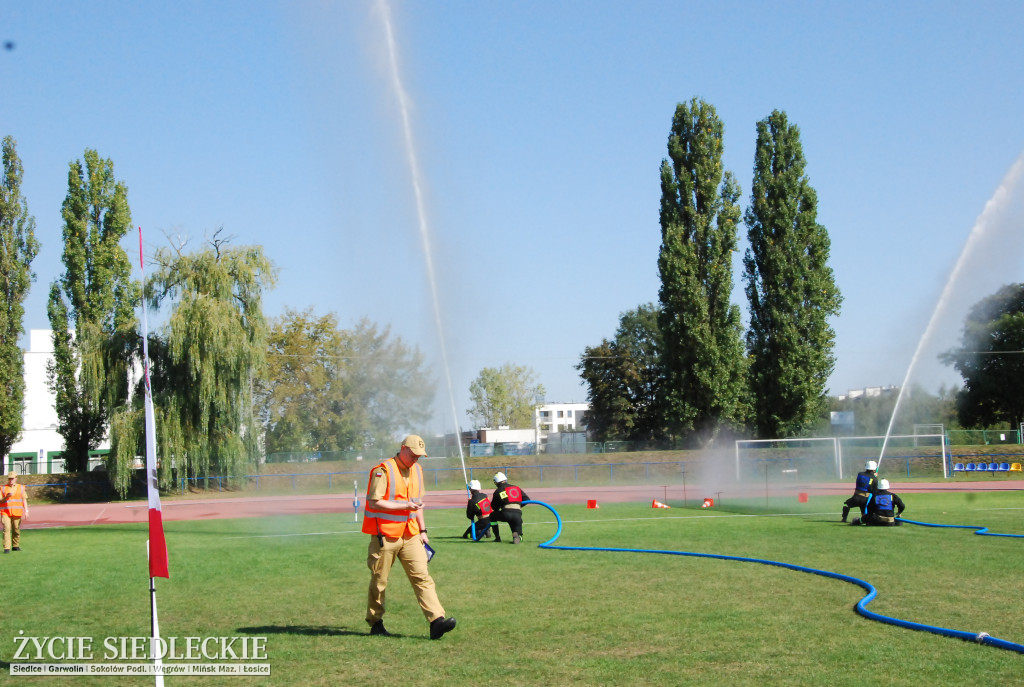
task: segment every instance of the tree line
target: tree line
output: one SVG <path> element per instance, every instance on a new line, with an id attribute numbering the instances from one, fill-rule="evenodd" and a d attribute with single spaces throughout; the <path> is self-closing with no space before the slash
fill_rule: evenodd
<path id="1" fill-rule="evenodd" d="M 170 240 L 147 260 L 156 267 L 143 284 L 131 277 L 131 261 L 120 243 L 133 227 L 126 183 L 116 178 L 112 161 L 87 148 L 82 159 L 70 162 L 62 210 L 63 272 L 50 286 L 47 308 L 54 350 L 46 381 L 54 397 L 67 472 L 87 471 L 90 453 L 109 435 L 111 448 L 105 464 L 112 484 L 123 495 L 130 489 L 137 457 L 144 455 L 143 348 L 137 313 L 143 298 L 154 312 L 164 311 L 164 323 L 148 335 L 149 371 L 158 428 L 159 478 L 164 486 L 175 478 L 244 474 L 263 454 L 277 450 L 342 450 L 383 444 L 396 433 L 428 419 L 434 383 L 420 351 L 366 319 L 348 331 L 339 328 L 335 316 L 287 310 L 280 318 L 265 317 L 262 296 L 276 284 L 276 268 L 260 246 L 237 246 L 220 230 L 196 250 L 187 250 L 187 240 Z M 35 276 L 30 267 L 40 248 L 21 184 L 24 172 L 12 137 L 3 139 L 3 180 L 0 192 L 0 317 L 0 381 L 6 391 L 0 399 L 0 447 L 5 457 L 23 432 L 24 364 L 18 337 L 24 333 L 24 299 Z"/>
<path id="2" fill-rule="evenodd" d="M 334 315 L 291 310 L 274 319 L 264 316 L 262 295 L 276 283 L 276 269 L 260 245 L 236 245 L 220 230 L 195 251 L 174 239 L 150 256 L 155 269 L 143 285 L 131 277 L 131 262 L 120 243 L 132 227 L 127 185 L 115 177 L 112 161 L 87 148 L 82 159 L 70 162 L 62 210 L 64 272 L 50 285 L 47 312 L 53 333 L 54 358 L 48 370 L 68 472 L 86 471 L 90 453 L 110 431 L 111 450 L 106 463 L 114 486 L 123 494 L 130 486 L 135 458 L 143 454 L 142 342 L 136 312 L 144 297 L 154 312 L 164 311 L 164 323 L 149 335 L 150 373 L 157 416 L 161 483 L 183 476 L 238 475 L 267 453 L 298 450 L 333 451 L 388 445 L 394 436 L 428 420 L 435 382 L 420 350 L 367 319 L 343 330 Z M 816 219 L 817 197 L 807 178 L 798 128 L 779 110 L 757 124 L 753 188 L 745 214 L 739 209 L 740 187 L 722 164 L 724 128 L 713 107 L 697 98 L 676 108 L 661 169 L 659 299 L 622 314 L 614 336 L 584 350 L 577 367 L 589 390 L 588 428 L 597 440 L 670 440 L 701 446 L 725 433 L 746 432 L 765 437 L 798 436 L 818 429 L 829 411 L 849 408 L 826 397 L 825 383 L 835 363 L 829 318 L 837 315 L 842 300 L 829 266 L 829 235 Z M 1024 421 L 1024 405 L 1015 391 L 1024 380 L 1024 284 L 1009 284 L 977 304 L 966 317 L 961 346 L 943 355 L 964 377 L 963 389 L 942 391 L 936 404 L 917 392 L 919 411 L 969 428 Z M 0 432 L 0 451 L 6 456 L 23 431 L 25 361 L 17 339 L 24 333 L 24 300 L 35 277 L 31 267 L 41 248 L 21 185 L 24 173 L 12 136 L 3 138 L 0 189 Z M 470 388 L 472 417 L 483 426 L 522 425 L 545 391 L 528 367 L 485 368 Z M 732 267 L 741 215 L 749 244 L 742 265 L 751 321 L 744 332 L 738 306 L 731 303 Z"/>
<path id="3" fill-rule="evenodd" d="M 724 434 L 767 438 L 804 436 L 821 430 L 831 408 L 845 406 L 828 398 L 827 381 L 835 366 L 835 333 L 828 321 L 839 315 L 842 297 L 829 264 L 830 237 L 817 218 L 817 195 L 809 180 L 798 127 L 779 109 L 757 123 L 752 188 L 745 212 L 737 204 L 742 192 L 733 174 L 723 167 L 724 127 L 713 106 L 697 98 L 676 106 L 660 171 L 659 299 L 621 314 L 615 335 L 585 349 L 576 367 L 588 389 L 587 429 L 595 440 L 668 441 L 686 446 L 705 447 Z M 987 425 L 1003 421 L 1019 428 L 1024 408 L 1016 389 L 1024 379 L 1024 286 L 1012 284 L 975 307 L 964 326 L 963 346 L 942 356 L 964 376 L 965 387 L 957 393 L 944 390 L 932 406 L 937 415 L 949 415 L 949 395 L 955 396 L 955 412 L 962 421 Z M 741 215 L 748 244 L 741 264 L 750 322 L 744 332 L 739 307 L 730 301 L 733 287 L 733 254 L 737 249 Z"/>

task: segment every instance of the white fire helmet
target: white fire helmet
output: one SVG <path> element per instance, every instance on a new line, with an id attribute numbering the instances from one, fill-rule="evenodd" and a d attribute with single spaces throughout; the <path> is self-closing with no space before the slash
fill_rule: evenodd
<path id="1" fill-rule="evenodd" d="M 889 480 L 885 479 L 881 479 L 879 482 L 879 486 L 881 490 L 888 490 L 890 486 Z"/>
<path id="2" fill-rule="evenodd" d="M 865 466 L 865 470 L 876 471 L 877 469 L 877 462 L 873 460 L 867 460 Z"/>
<path id="3" fill-rule="evenodd" d="M 499 472 L 494 475 L 493 480 L 496 485 L 508 481 L 506 476 L 503 472 Z"/>
<path id="4" fill-rule="evenodd" d="M 471 480 L 469 484 L 470 489 L 473 490 L 478 491 L 481 489 L 481 485 L 479 481 L 480 480 Z"/>

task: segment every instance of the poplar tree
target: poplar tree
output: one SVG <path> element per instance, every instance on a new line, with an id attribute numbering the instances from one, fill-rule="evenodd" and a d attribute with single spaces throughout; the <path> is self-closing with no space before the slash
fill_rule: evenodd
<path id="1" fill-rule="evenodd" d="M 739 307 L 730 302 L 732 287 L 732 254 L 737 244 L 740 189 L 731 172 L 723 172 L 723 126 L 713 106 L 695 98 L 676 107 L 668 142 L 669 159 L 662 160 L 660 221 L 662 238 L 658 262 L 661 281 L 659 326 L 663 342 L 662 364 L 665 376 L 668 426 L 673 433 L 687 437 L 690 444 L 705 445 L 713 441 L 723 427 L 734 427 L 743 423 L 745 412 L 743 391 L 744 359 Z"/>
<path id="2" fill-rule="evenodd" d="M 826 229 L 817 222 L 817 195 L 808 180 L 798 126 L 788 123 L 786 114 L 777 110 L 758 123 L 751 203 L 745 214 L 749 245 L 744 258 L 744 280 L 751 318 L 746 338 L 755 433 L 762 438 L 798 436 L 810 430 L 828 408 L 827 381 L 835 366 L 835 333 L 827 321 L 838 314 L 842 299 L 829 266 L 830 240 Z"/>
<path id="3" fill-rule="evenodd" d="M 67 470 L 78 473 L 87 469 L 90 451 L 98 446 L 106 434 L 111 412 L 126 401 L 129 391 L 128 370 L 137 342 L 135 308 L 139 295 L 139 285 L 130 278 L 131 264 L 120 242 L 132 224 L 125 183 L 115 180 L 113 162 L 99 157 L 97 151 L 86 149 L 83 160 L 70 163 L 67 194 L 62 206 L 65 272 L 50 288 L 48 311 L 54 346 L 54 359 L 48 367 L 48 384 L 55 397 L 55 406 L 58 416 L 57 431 L 65 439 L 63 456 Z"/>
<path id="4" fill-rule="evenodd" d="M 219 230 L 202 250 L 186 254 L 184 244 L 157 249 L 151 262 L 157 267 L 146 283 L 146 300 L 154 312 L 170 304 L 169 321 L 149 340 L 150 371 L 157 435 L 158 474 L 162 485 L 181 477 L 239 476 L 254 464 L 259 453 L 259 429 L 253 401 L 254 389 L 264 371 L 269 326 L 262 311 L 263 291 L 275 285 L 275 268 L 259 246 L 231 247 Z M 143 391 L 140 385 L 131 407 L 125 407 L 113 420 L 110 472 L 115 488 L 124 495 L 130 485 L 131 463 L 144 449 Z"/>
<path id="5" fill-rule="evenodd" d="M 35 237 L 35 219 L 29 214 L 27 202 L 21 193 L 23 170 L 14 139 L 8 136 L 3 139 L 2 148 L 3 176 L 0 182 L 0 373 L 0 458 L 5 457 L 22 433 L 24 408 L 24 357 L 18 342 L 19 336 L 24 333 L 24 301 L 35 276 L 30 266 L 38 253 L 39 245 Z"/>

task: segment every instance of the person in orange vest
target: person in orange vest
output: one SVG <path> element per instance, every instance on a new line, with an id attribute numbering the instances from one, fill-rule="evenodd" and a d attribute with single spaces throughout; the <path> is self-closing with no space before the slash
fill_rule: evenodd
<path id="1" fill-rule="evenodd" d="M 12 469 L 7 476 L 7 484 L 0 487 L 0 517 L 4 529 L 3 540 L 3 553 L 6 554 L 12 551 L 20 551 L 20 532 L 22 518 L 29 516 L 29 509 L 27 497 L 24 486 L 17 483 L 17 474 Z"/>
<path id="2" fill-rule="evenodd" d="M 412 586 L 420 606 L 429 623 L 430 639 L 438 639 L 456 627 L 455 617 L 447 617 L 437 595 L 434 582 L 428 571 L 427 547 L 429 543 L 423 508 L 423 472 L 417 460 L 427 454 L 423 438 L 410 434 L 404 440 L 397 454 L 373 468 L 369 476 L 362 531 L 370 536 L 367 564 L 371 572 L 366 619 L 372 635 L 391 636 L 382 623 L 385 610 L 385 593 L 391 568 L 396 558 L 400 561 Z"/>

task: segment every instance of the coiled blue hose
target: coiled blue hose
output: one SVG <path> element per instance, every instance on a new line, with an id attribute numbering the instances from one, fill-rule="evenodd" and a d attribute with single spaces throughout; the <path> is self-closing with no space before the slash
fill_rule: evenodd
<path id="1" fill-rule="evenodd" d="M 983 644 L 1024 654 L 1024 645 L 993 637 L 983 632 L 975 633 L 922 624 L 883 615 L 870 611 L 865 607 L 878 596 L 876 589 L 868 582 L 848 575 L 771 560 L 727 555 L 652 549 L 638 549 L 603 547 L 557 546 L 553 544 L 561 536 L 562 522 L 559 514 L 553 507 L 544 502 L 533 500 L 525 500 L 522 505 L 532 504 L 545 507 L 554 514 L 557 525 L 555 536 L 538 546 L 543 549 L 643 553 L 662 554 L 758 563 L 831 578 L 851 583 L 865 589 L 868 593 L 855 606 L 856 612 L 868 619 L 909 629 L 921 631 Z M 951 525 L 935 525 L 904 520 L 908 523 L 936 527 L 968 527 Z M 1023 535 L 993 535 L 988 536 L 1007 536 L 1018 537 Z M 989 534 L 980 531 L 975 534 Z"/>

